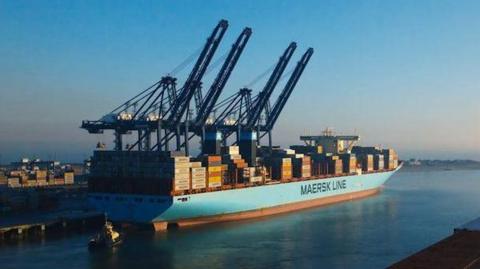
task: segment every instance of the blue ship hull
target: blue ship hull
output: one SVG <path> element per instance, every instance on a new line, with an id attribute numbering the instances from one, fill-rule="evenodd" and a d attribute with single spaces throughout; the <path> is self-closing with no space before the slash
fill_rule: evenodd
<path id="1" fill-rule="evenodd" d="M 98 210 L 107 213 L 109 219 L 119 222 L 138 223 L 172 223 L 186 225 L 220 221 L 225 221 L 281 213 L 319 205 L 355 199 L 374 194 L 400 167 L 395 170 L 358 175 L 343 176 L 308 180 L 285 183 L 268 184 L 259 186 L 186 195 L 174 196 L 133 195 L 102 193 L 89 193 L 89 202 Z"/>

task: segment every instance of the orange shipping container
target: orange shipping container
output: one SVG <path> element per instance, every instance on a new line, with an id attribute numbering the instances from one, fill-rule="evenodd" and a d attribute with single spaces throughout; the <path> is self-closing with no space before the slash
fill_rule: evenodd
<path id="1" fill-rule="evenodd" d="M 209 173 L 214 172 L 221 172 L 222 167 L 220 166 L 210 166 L 209 165 L 208 170 Z"/>

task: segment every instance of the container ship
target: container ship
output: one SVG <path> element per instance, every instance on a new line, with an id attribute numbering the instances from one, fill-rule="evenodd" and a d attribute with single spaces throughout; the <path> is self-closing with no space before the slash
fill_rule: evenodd
<path id="1" fill-rule="evenodd" d="M 381 149 L 374 147 L 354 147 L 339 151 L 335 154 L 324 150 L 333 147 L 327 143 L 340 145 L 352 137 L 321 135 L 313 138 L 321 144 L 293 146 L 289 149 L 273 148 L 270 152 L 267 148 L 259 149 L 262 157 L 258 157 L 256 166 L 252 167 L 243 159 L 238 146 L 223 147 L 221 155 L 206 155 L 196 158 L 187 157 L 181 152 L 160 153 L 100 151 L 96 151 L 93 156 L 91 172 L 89 201 L 99 210 L 106 212 L 111 220 L 119 222 L 153 224 L 156 230 L 166 229 L 169 225 L 184 226 L 223 221 L 232 221 L 281 213 L 369 196 L 377 193 L 384 182 L 400 167 L 397 154 L 391 149 Z"/>
<path id="2" fill-rule="evenodd" d="M 123 223 L 150 224 L 157 230 L 164 230 L 173 226 L 183 226 L 258 217 L 364 197 L 377 193 L 382 185 L 401 165 L 395 150 L 357 146 L 359 136 L 339 136 L 328 130 L 317 136 L 300 136 L 304 144 L 281 148 L 273 145 L 273 128 L 313 54 L 313 48 L 308 48 L 290 72 L 284 72 L 297 47 L 296 42 L 291 42 L 279 58 L 277 63 L 238 91 L 220 101 L 220 97 L 252 33 L 252 28 L 245 27 L 226 54 L 219 59 L 224 60 L 211 84 L 202 80 L 208 68 L 212 72 L 216 67 L 208 67 L 228 27 L 227 20 L 221 20 L 208 38 L 196 61 L 190 56 L 171 72 L 149 87 L 97 120 L 83 120 L 81 127 L 93 134 L 101 134 L 107 131 L 114 133 L 114 148 L 108 151 L 104 143 L 99 142 L 91 160 L 88 198 L 91 204 L 100 211 L 106 212 L 111 221 Z M 187 66 L 192 61 L 192 69 L 180 88 L 176 86 L 180 78 L 171 76 Z M 201 151 L 193 157 L 190 153 L 191 139 L 197 139 Z M 288 77 L 275 101 L 271 100 L 274 89 Z M 253 87 L 270 73 L 259 93 L 254 94 Z"/>

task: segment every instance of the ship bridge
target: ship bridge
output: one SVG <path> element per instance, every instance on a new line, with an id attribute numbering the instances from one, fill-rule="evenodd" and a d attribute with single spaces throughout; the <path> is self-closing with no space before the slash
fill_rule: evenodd
<path id="1" fill-rule="evenodd" d="M 334 135 L 331 130 L 327 129 L 320 135 L 300 136 L 300 140 L 304 141 L 306 145 L 311 146 L 321 146 L 324 153 L 333 153 L 335 154 L 350 153 L 352 149 L 361 138 L 357 135 Z"/>

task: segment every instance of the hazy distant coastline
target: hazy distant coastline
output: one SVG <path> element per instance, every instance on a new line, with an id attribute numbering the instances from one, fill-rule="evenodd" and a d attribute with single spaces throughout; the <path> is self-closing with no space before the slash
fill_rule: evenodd
<path id="1" fill-rule="evenodd" d="M 422 160 L 418 159 L 418 160 L 411 159 L 404 162 L 404 166 L 402 170 L 414 171 L 417 170 L 421 171 L 430 170 L 473 170 L 480 169 L 480 161 L 470 160 Z"/>

